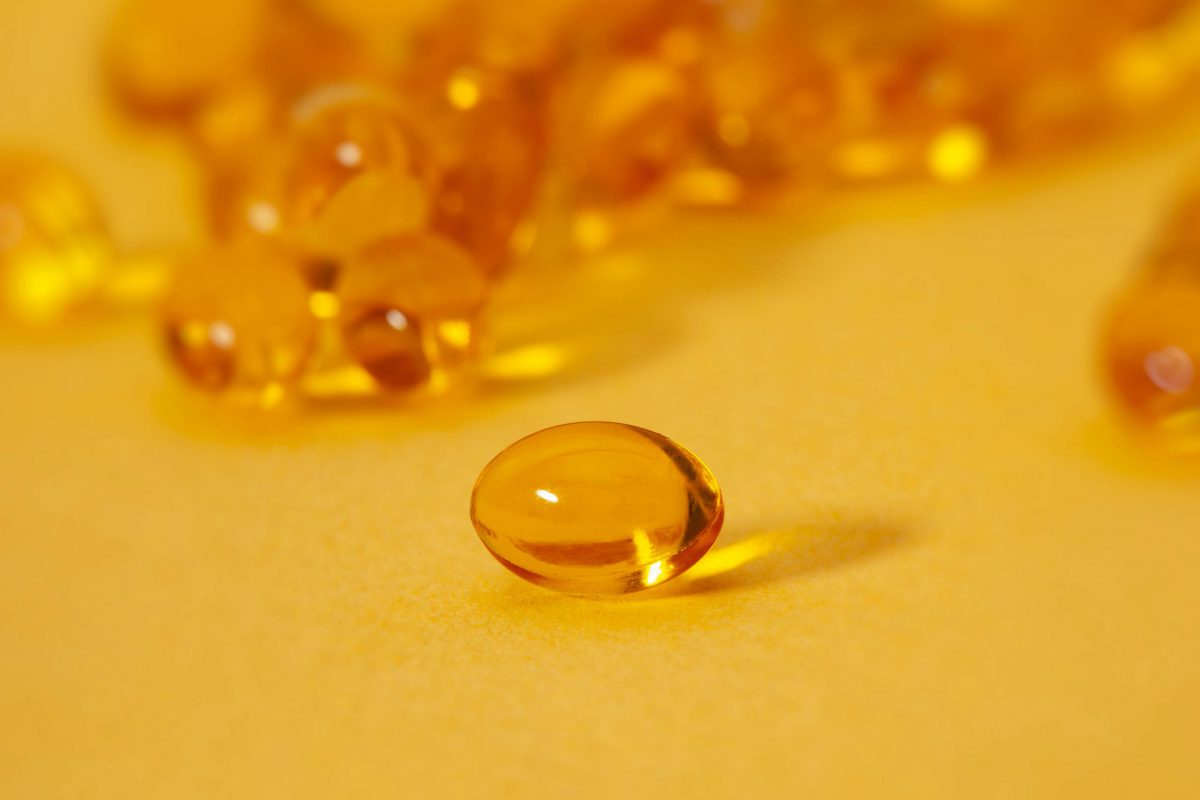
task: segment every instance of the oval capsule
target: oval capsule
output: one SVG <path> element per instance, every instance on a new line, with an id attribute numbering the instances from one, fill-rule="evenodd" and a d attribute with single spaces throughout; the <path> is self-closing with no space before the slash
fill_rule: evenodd
<path id="1" fill-rule="evenodd" d="M 471 496 L 471 519 L 481 540 L 502 565 L 532 583 L 570 594 L 610 595 L 629 593 L 658 585 L 686 571 L 710 549 L 720 531 L 724 516 L 723 500 L 715 478 L 697 457 L 667 437 L 632 425 L 609 422 L 580 422 L 549 428 L 523 438 L 500 453 L 482 470 Z"/>

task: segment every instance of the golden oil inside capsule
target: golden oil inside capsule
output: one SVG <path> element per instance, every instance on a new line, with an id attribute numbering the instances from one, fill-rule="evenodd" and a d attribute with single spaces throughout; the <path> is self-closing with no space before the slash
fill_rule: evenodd
<path id="1" fill-rule="evenodd" d="M 472 495 L 471 516 L 478 535 L 495 557 L 512 572 L 538 585 L 572 594 L 624 594 L 660 584 L 686 571 L 709 550 L 720 531 L 725 509 L 715 478 L 698 458 L 666 437 L 638 427 L 612 422 L 581 422 L 550 428 L 526 437 L 501 452 L 480 474 Z"/>

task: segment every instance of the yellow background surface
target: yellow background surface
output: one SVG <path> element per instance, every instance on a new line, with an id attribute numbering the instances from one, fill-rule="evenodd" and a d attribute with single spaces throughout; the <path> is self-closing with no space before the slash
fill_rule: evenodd
<path id="1" fill-rule="evenodd" d="M 7 797 L 571 797 L 1188 796 L 1200 783 L 1200 614 L 1200 469 L 1139 452 L 1114 422 L 1096 371 L 1096 328 L 1105 303 L 1128 276 L 1182 170 L 1197 157 L 1195 121 L 1184 120 L 1038 168 L 1023 168 L 963 189 L 907 188 L 863 193 L 791 213 L 675 220 L 608 257 L 519 280 L 497 308 L 502 362 L 474 393 L 425 408 L 344 405 L 249 421 L 193 397 L 167 372 L 146 315 L 89 322 L 35 339 L 6 334 L 0 346 L 0 795 Z M 579 418 L 624 420 L 667 433 L 703 457 L 721 480 L 728 505 L 727 530 L 695 575 L 626 602 L 584 601 L 541 591 L 503 572 L 477 541 L 466 515 L 476 472 L 501 448 L 529 431 Z M 58 153 L 98 188 L 122 245 L 137 249 L 196 239 L 199 228 L 197 176 L 171 138 L 127 130 L 104 104 L 95 64 L 109 0 L 6 0 L 0 7 L 0 137 Z M 517 376 L 535 353 L 553 374 Z"/>

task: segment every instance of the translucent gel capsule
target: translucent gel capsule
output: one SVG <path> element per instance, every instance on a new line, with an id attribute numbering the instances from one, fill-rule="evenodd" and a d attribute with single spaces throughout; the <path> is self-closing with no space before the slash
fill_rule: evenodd
<path id="1" fill-rule="evenodd" d="M 36 157 L 17 154 L 0 154 L 0 317 L 28 324 L 50 323 L 94 298 L 110 273 L 113 259 L 112 247 L 102 216 L 92 195 L 80 181 L 62 167 Z"/>
<path id="2" fill-rule="evenodd" d="M 470 67 L 458 67 L 435 82 L 436 95 L 430 115 L 432 125 L 439 133 L 443 173 L 434 202 L 432 227 L 462 245 L 491 275 L 500 272 L 515 254 L 514 232 L 529 213 L 541 175 L 544 151 L 542 126 L 530 99 L 502 75 Z"/>
<path id="3" fill-rule="evenodd" d="M 814 171 L 833 144 L 837 112 L 832 75 L 804 55 L 786 29 L 776 24 L 763 33 L 716 36 L 700 68 L 707 99 L 704 129 L 707 146 L 716 161 L 754 187 L 774 185 L 805 170 Z"/>
<path id="4" fill-rule="evenodd" d="M 371 101 L 349 101 L 330 105 L 299 124 L 293 136 L 286 188 L 290 217 L 309 246 L 335 253 L 348 253 L 385 236 L 411 232 L 422 228 L 428 216 L 429 195 L 435 180 L 432 158 L 408 119 L 395 110 Z"/>
<path id="5" fill-rule="evenodd" d="M 199 156 L 205 160 L 212 170 L 244 170 L 250 168 L 255 148 L 264 144 L 279 127 L 282 113 L 281 101 L 267 81 L 254 77 L 247 77 L 225 85 L 209 94 L 191 110 L 186 127 L 188 135 Z"/>
<path id="6" fill-rule="evenodd" d="M 837 123 L 830 71 L 816 63 L 814 44 L 806 39 L 792 3 L 765 3 L 760 0 L 727 0 L 715 3 L 689 6 L 690 13 L 662 35 L 656 49 L 673 61 L 691 65 L 691 78 L 697 82 L 703 100 L 698 125 L 708 160 L 737 177 L 748 190 L 772 185 L 820 162 Z"/>
<path id="7" fill-rule="evenodd" d="M 439 173 L 427 138 L 416 130 L 412 118 L 384 97 L 356 88 L 331 87 L 312 94 L 297 107 L 295 123 L 280 142 L 267 142 L 243 167 L 231 170 L 215 183 L 212 198 L 213 223 L 219 235 L 233 237 L 246 234 L 280 239 L 308 251 L 343 258 L 382 238 L 414 232 L 425 227 Z"/>
<path id="8" fill-rule="evenodd" d="M 603 209 L 640 198 L 661 183 L 690 153 L 694 144 L 695 98 L 684 76 L 670 63 L 648 58 L 632 57 L 598 62 L 584 68 L 570 79 L 560 101 L 556 143 L 567 176 L 582 207 Z"/>
<path id="9" fill-rule="evenodd" d="M 334 84 L 346 86 L 388 82 L 389 76 L 352 37 L 300 6 L 275 3 L 260 29 L 251 49 L 231 69 L 234 73 L 206 90 L 188 107 L 184 128 L 203 160 L 219 169 L 251 170 L 256 150 L 273 144 L 285 127 L 289 110 L 318 87 Z"/>
<path id="10" fill-rule="evenodd" d="M 519 3 L 497 3 L 492 0 L 458 0 L 451 13 L 442 15 L 418 37 L 415 48 L 421 60 L 437 60 L 445 64 L 465 61 L 489 69 L 537 80 L 549 74 L 561 61 L 568 46 L 572 21 L 580 19 L 577 15 L 582 0 L 523 0 Z"/>
<path id="11" fill-rule="evenodd" d="M 487 281 L 484 272 L 468 254 L 448 240 L 432 234 L 393 238 L 371 246 L 345 265 L 337 284 L 343 345 L 347 356 L 365 370 L 382 389 L 394 391 L 440 390 L 446 387 L 452 374 L 463 366 L 477 347 L 476 320 L 487 295 Z"/>
<path id="12" fill-rule="evenodd" d="M 928 175 L 951 183 L 974 177 L 985 165 L 991 145 L 984 129 L 972 122 L 988 101 L 984 78 L 972 63 L 944 53 L 936 42 L 917 42 L 870 58 L 862 57 L 832 64 L 838 83 L 838 133 L 829 166 L 836 177 L 849 181 L 868 181 Z"/>
<path id="13" fill-rule="evenodd" d="M 269 21 L 263 28 L 253 65 L 253 72 L 269 81 L 274 91 L 289 106 L 317 87 L 333 84 L 344 85 L 385 84 L 391 73 L 354 35 L 294 0 L 282 3 L 275 1 Z"/>
<path id="14" fill-rule="evenodd" d="M 208 199 L 209 220 L 215 237 L 222 240 L 257 239 L 283 239 L 289 230 L 286 176 L 287 159 L 283 148 L 277 141 L 267 140 L 235 160 L 218 162 L 209 174 Z"/>
<path id="15" fill-rule="evenodd" d="M 1132 420 L 1175 443 L 1190 447 L 1200 445 L 1200 279 L 1190 280 L 1172 276 L 1133 287 L 1116 305 L 1111 315 L 1106 335 L 1105 363 L 1112 389 L 1122 408 Z"/>
<path id="16" fill-rule="evenodd" d="M 110 37 L 108 57 L 111 77 L 119 95 L 132 107 L 157 113 L 178 111 L 237 74 L 252 57 L 267 19 L 269 0 L 128 0 L 117 14 Z"/>
<path id="17" fill-rule="evenodd" d="M 227 395 L 235 400 L 268 405 L 279 399 L 304 369 L 314 343 L 315 323 L 309 308 L 309 292 L 296 261 L 289 255 L 260 243 L 246 242 L 230 247 L 216 249 L 182 264 L 163 301 L 162 326 L 171 359 L 188 380 L 209 392 Z"/>
<path id="18" fill-rule="evenodd" d="M 671 580 L 695 564 L 713 544 L 723 524 L 724 506 L 715 478 L 697 457 L 662 435 L 630 425 L 607 422 L 581 422 L 550 428 L 526 437 L 501 452 L 480 474 L 471 497 L 471 518 L 479 537 L 501 564 L 528 581 L 566 593 L 606 595 L 630 593 Z"/>

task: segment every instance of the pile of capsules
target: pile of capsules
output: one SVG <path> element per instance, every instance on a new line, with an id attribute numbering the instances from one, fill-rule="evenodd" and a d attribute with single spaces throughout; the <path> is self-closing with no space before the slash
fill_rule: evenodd
<path id="1" fill-rule="evenodd" d="M 892 179 L 968 180 L 993 163 L 1061 149 L 1183 97 L 1200 67 L 1200 4 L 1188 0 L 567 0 L 128 0 L 113 23 L 107 68 L 114 94 L 135 119 L 175 130 L 192 145 L 208 181 L 211 248 L 182 260 L 160 304 L 171 359 L 192 383 L 224 396 L 270 406 L 284 397 L 347 393 L 418 395 L 444 391 L 480 351 L 482 317 L 496 283 L 547 241 L 593 251 L 656 209 L 678 206 L 749 207 L 796 190 Z M 12 250 L 2 256 L 8 306 L 56 312 L 104 281 L 99 252 L 110 248 L 97 233 L 79 247 L 56 244 L 64 225 L 96 231 L 81 200 L 73 213 L 59 197 L 26 272 L 61 262 L 54 279 L 16 275 Z M 0 186 L 20 197 L 55 194 L 20 182 L 70 184 L 66 176 L 48 179 L 49 167 L 18 178 L 0 169 Z"/>

